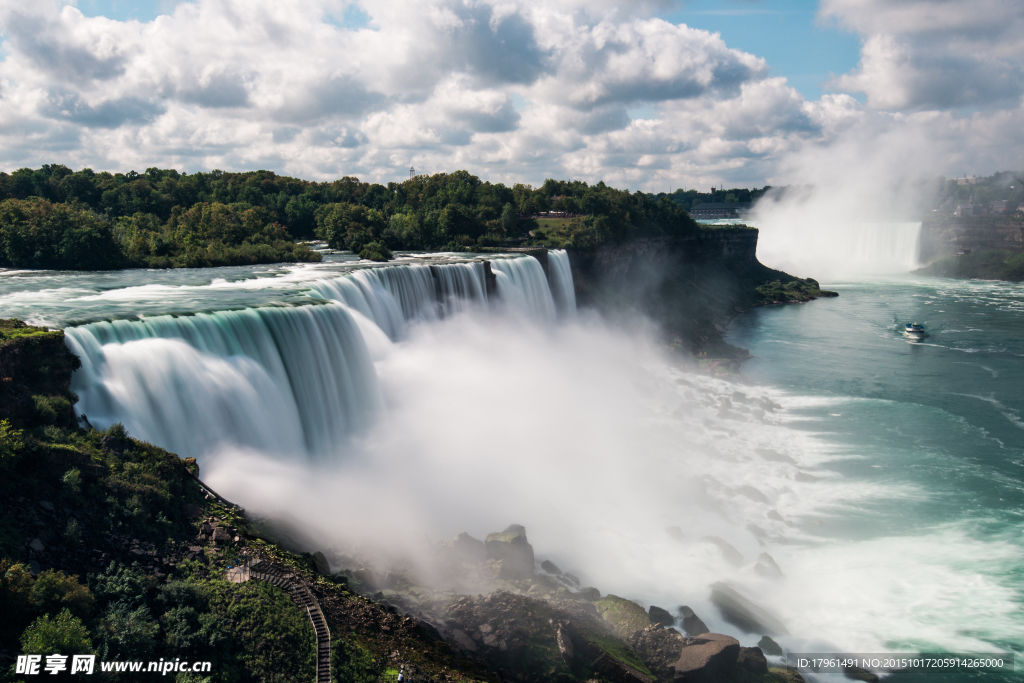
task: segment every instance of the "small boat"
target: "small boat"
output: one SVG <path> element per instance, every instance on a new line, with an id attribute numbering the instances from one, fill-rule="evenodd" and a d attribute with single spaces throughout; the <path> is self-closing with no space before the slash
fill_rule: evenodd
<path id="1" fill-rule="evenodd" d="M 926 333 L 922 325 L 918 324 L 916 321 L 913 323 L 905 325 L 904 335 L 910 339 L 915 340 L 919 340 L 924 338 Z"/>

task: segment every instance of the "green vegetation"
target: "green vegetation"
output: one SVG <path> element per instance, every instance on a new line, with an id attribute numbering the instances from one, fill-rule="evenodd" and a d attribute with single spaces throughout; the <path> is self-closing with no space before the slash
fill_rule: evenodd
<path id="1" fill-rule="evenodd" d="M 715 188 L 712 192 L 702 193 L 695 189 L 686 190 L 678 189 L 671 193 L 660 193 L 649 195 L 656 200 L 666 198 L 683 209 L 687 210 L 700 203 L 739 202 L 755 202 L 771 189 L 771 185 L 759 189 L 737 188 L 728 189 L 722 188 Z"/>
<path id="2" fill-rule="evenodd" d="M 980 178 L 973 184 L 960 184 L 957 179 L 948 179 L 940 184 L 935 208 L 944 213 L 953 213 L 958 204 L 965 203 L 971 200 L 985 210 L 992 201 L 1006 200 L 1011 211 L 1024 201 L 1024 183 L 1022 179 L 1024 173 L 1004 171 L 996 173 L 991 176 Z"/>
<path id="3" fill-rule="evenodd" d="M 920 274 L 954 278 L 968 278 L 1003 280 L 1018 282 L 1024 281 L 1024 253 L 996 249 L 979 251 L 961 256 L 949 256 L 942 258 L 915 272 Z"/>
<path id="4" fill-rule="evenodd" d="M 777 280 L 766 283 L 755 288 L 759 299 L 757 303 L 766 304 L 803 302 L 822 297 L 836 297 L 837 293 L 821 289 L 817 281 L 809 278 L 805 279 L 795 278 L 789 281 L 784 282 Z"/>
<path id="5" fill-rule="evenodd" d="M 313 182 L 277 175 L 270 171 L 187 173 L 152 167 L 142 174 L 75 171 L 58 164 L 0 174 L 0 266 L 23 268 L 82 269 L 197 267 L 320 260 L 320 255 L 294 240 L 323 239 L 332 249 L 346 249 L 378 261 L 389 260 L 391 250 L 471 249 L 501 246 L 509 239 L 526 238 L 534 226 L 552 232 L 527 241 L 538 246 L 572 246 L 587 248 L 636 236 L 682 234 L 696 227 L 677 201 L 597 184 L 548 180 L 540 187 L 485 182 L 465 171 L 414 177 L 401 183 L 369 184 L 350 176 L 328 182 Z M 541 219 L 542 227 L 531 222 L 530 217 L 549 210 L 574 214 L 572 219 Z"/>

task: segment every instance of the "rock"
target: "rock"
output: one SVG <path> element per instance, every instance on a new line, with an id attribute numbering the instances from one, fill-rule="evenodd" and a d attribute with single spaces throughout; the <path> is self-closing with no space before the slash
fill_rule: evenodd
<path id="1" fill-rule="evenodd" d="M 453 631 L 453 638 L 458 646 L 467 651 L 476 652 L 478 648 L 475 642 L 462 630 L 457 629 Z"/>
<path id="2" fill-rule="evenodd" d="M 749 647 L 741 647 L 737 660 L 737 663 L 748 671 L 755 674 L 767 674 L 768 670 L 767 661 L 762 651 L 757 647 L 747 648 Z"/>
<path id="3" fill-rule="evenodd" d="M 313 559 L 317 570 L 322 576 L 330 576 L 330 566 L 328 560 L 322 552 L 318 551 L 313 554 Z"/>
<path id="4" fill-rule="evenodd" d="M 752 486 L 746 485 L 742 485 L 737 491 L 742 495 L 756 502 L 762 503 L 767 505 L 770 501 L 761 491 Z"/>
<path id="5" fill-rule="evenodd" d="M 603 651 L 594 663 L 594 669 L 601 674 L 601 678 L 612 683 L 654 683 L 654 679 L 618 660 L 613 658 Z"/>
<path id="6" fill-rule="evenodd" d="M 217 543 L 231 541 L 231 535 L 223 528 L 219 527 L 214 529 L 213 528 L 212 538 L 213 542 Z"/>
<path id="7" fill-rule="evenodd" d="M 557 629 L 556 636 L 557 643 L 561 659 L 568 664 L 571 662 L 574 656 L 574 650 L 569 632 L 563 624 L 559 624 Z"/>
<path id="8" fill-rule="evenodd" d="M 37 552 L 42 552 L 45 548 L 44 543 L 38 538 L 34 538 L 29 544 L 29 548 Z"/>
<path id="9" fill-rule="evenodd" d="M 651 625 L 651 621 L 646 611 L 636 603 L 614 595 L 609 595 L 595 604 L 599 614 L 622 637 L 627 638 L 637 631 L 647 628 Z"/>
<path id="10" fill-rule="evenodd" d="M 203 513 L 203 508 L 193 503 L 187 503 L 183 505 L 182 510 L 187 517 L 194 520 L 199 519 Z"/>
<path id="11" fill-rule="evenodd" d="M 780 645 L 768 636 L 763 636 L 758 643 L 758 647 L 765 653 L 772 656 L 779 656 L 783 655 L 783 650 Z"/>
<path id="12" fill-rule="evenodd" d="M 541 567 L 544 571 L 550 573 L 548 574 L 560 575 L 562 574 L 561 570 L 552 561 L 546 560 L 541 563 Z"/>
<path id="13" fill-rule="evenodd" d="M 870 683 L 878 683 L 880 679 L 877 675 L 861 668 L 850 666 L 844 667 L 844 677 L 848 679 L 863 681 Z"/>
<path id="14" fill-rule="evenodd" d="M 741 565 L 743 561 L 743 556 L 737 549 L 724 539 L 717 536 L 706 536 L 701 540 L 716 546 L 725 560 L 737 567 Z"/>
<path id="15" fill-rule="evenodd" d="M 745 597 L 733 588 L 721 582 L 717 582 L 712 585 L 711 599 L 727 622 L 749 633 L 760 633 L 772 636 L 787 635 L 788 631 L 782 623 L 766 609 Z"/>
<path id="16" fill-rule="evenodd" d="M 474 538 L 465 532 L 461 532 L 452 542 L 452 547 L 458 557 L 463 561 L 477 564 L 485 561 L 487 557 L 487 553 L 484 542 Z"/>
<path id="17" fill-rule="evenodd" d="M 591 602 L 595 602 L 601 599 L 601 593 L 596 587 L 585 587 L 579 589 L 576 594 L 578 597 Z"/>
<path id="18" fill-rule="evenodd" d="M 666 610 L 657 606 L 651 605 L 649 608 L 648 613 L 650 621 L 654 624 L 661 624 L 662 626 L 669 627 L 673 626 L 675 621 L 674 617 Z"/>
<path id="19" fill-rule="evenodd" d="M 774 559 L 767 553 L 761 553 L 758 558 L 758 561 L 754 568 L 757 573 L 767 578 L 774 579 L 779 579 L 784 576 Z"/>
<path id="20" fill-rule="evenodd" d="M 569 573 L 565 573 L 565 577 L 570 581 L 577 586 L 581 585 L 580 579 L 573 574 Z"/>
<path id="21" fill-rule="evenodd" d="M 708 628 L 704 623 L 693 611 L 690 607 L 684 605 L 679 607 L 679 613 L 682 619 L 682 626 L 687 635 L 691 637 L 698 636 L 709 632 Z"/>
<path id="22" fill-rule="evenodd" d="M 364 568 L 355 570 L 352 574 L 355 579 L 366 588 L 375 589 L 388 589 L 393 588 L 396 582 L 396 577 L 389 572 L 382 577 L 372 569 Z"/>
<path id="23" fill-rule="evenodd" d="M 739 641 L 727 635 L 707 633 L 691 640 L 683 647 L 679 658 L 674 666 L 675 673 L 672 681 L 691 683 L 717 683 L 724 680 L 729 680 L 735 669 L 740 650 Z"/>
<path id="24" fill-rule="evenodd" d="M 487 536 L 485 543 L 486 552 L 489 558 L 501 561 L 502 565 L 500 572 L 501 577 L 509 580 L 528 578 L 533 575 L 534 563 L 534 552 L 532 546 L 528 543 L 524 527 L 520 525 L 511 525 L 504 531 L 500 533 L 492 533 Z"/>

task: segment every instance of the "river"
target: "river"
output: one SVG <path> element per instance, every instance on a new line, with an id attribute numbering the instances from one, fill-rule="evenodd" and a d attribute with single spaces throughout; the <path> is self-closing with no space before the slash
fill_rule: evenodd
<path id="1" fill-rule="evenodd" d="M 201 461 L 204 480 L 257 514 L 286 516 L 306 524 L 329 554 L 372 541 L 413 557 L 413 537 L 450 538 L 462 530 L 479 537 L 513 522 L 525 524 L 538 554 L 606 591 L 667 608 L 690 604 L 713 630 L 736 633 L 711 604 L 708 586 L 723 579 L 776 614 L 790 631 L 777 638 L 790 652 L 1018 652 L 1024 639 L 1024 417 L 1024 286 L 895 276 L 833 283 L 840 298 L 750 310 L 733 321 L 727 340 L 752 351 L 739 384 L 695 373 L 667 354 L 649 329 L 622 329 L 575 307 L 565 255 L 552 252 L 548 276 L 534 258 L 493 259 L 496 290 L 489 293 L 482 256 L 404 256 L 397 267 L 371 268 L 345 255 L 330 255 L 322 264 L 104 273 L 0 272 L 0 315 L 66 329 L 70 347 L 84 359 L 72 385 L 81 398 L 77 408 L 99 427 L 122 421 L 132 434 Z M 912 345 L 898 333 L 902 322 L 923 322 L 930 336 Z M 763 551 L 782 567 L 782 579 L 767 578 L 756 570 Z M 732 557 L 708 536 L 724 539 L 741 558 Z M 744 646 L 757 644 L 759 634 L 738 634 Z M 970 675 L 947 674 L 944 680 L 980 680 Z"/>

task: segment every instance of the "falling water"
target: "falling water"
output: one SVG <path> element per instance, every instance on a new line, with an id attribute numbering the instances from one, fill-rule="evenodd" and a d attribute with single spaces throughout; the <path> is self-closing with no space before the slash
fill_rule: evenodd
<path id="1" fill-rule="evenodd" d="M 511 309 L 539 320 L 551 322 L 555 320 L 555 302 L 542 267 L 538 261 L 530 256 L 525 258 L 497 259 L 490 264 L 496 276 L 499 296 Z"/>
<path id="2" fill-rule="evenodd" d="M 551 291 L 560 316 L 564 318 L 573 316 L 576 311 L 576 302 L 574 285 L 567 251 L 563 250 L 552 250 L 548 253 L 549 275 L 549 282 Z"/>

